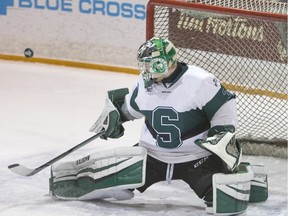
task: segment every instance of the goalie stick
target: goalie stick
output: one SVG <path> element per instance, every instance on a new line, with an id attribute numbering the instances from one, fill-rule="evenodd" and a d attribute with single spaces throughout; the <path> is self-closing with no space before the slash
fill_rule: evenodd
<path id="1" fill-rule="evenodd" d="M 41 171 L 47 167 L 51 165 L 57 161 L 63 158 L 74 151 L 80 148 L 89 143 L 95 139 L 99 137 L 105 133 L 105 132 L 103 129 L 102 131 L 96 134 L 89 138 L 66 151 L 49 161 L 38 167 L 34 169 L 31 169 L 19 164 L 12 164 L 7 167 L 13 172 L 19 175 L 24 176 L 31 176 Z"/>

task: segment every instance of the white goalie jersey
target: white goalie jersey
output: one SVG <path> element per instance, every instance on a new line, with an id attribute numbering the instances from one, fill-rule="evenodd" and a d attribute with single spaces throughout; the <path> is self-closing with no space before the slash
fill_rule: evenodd
<path id="1" fill-rule="evenodd" d="M 164 80 L 161 82 L 152 84 L 150 88 L 145 88 L 141 75 L 132 91 L 125 97 L 125 109 L 134 119 L 145 118 L 145 122 L 139 144 L 147 149 L 149 155 L 167 163 L 181 163 L 202 158 L 211 154 L 211 153 L 196 145 L 194 141 L 198 139 L 206 139 L 209 128 L 219 125 L 233 125 L 236 129 L 237 121 L 235 95 L 230 93 L 223 87 L 215 76 L 196 66 L 188 66 L 183 63 L 178 63 L 177 69 L 173 74 L 173 80 Z"/>

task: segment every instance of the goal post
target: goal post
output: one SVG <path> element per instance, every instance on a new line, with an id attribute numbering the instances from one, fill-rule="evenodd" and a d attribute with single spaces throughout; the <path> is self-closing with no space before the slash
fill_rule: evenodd
<path id="1" fill-rule="evenodd" d="M 237 95 L 237 108 L 239 125 L 237 131 L 237 138 L 241 143 L 244 153 L 274 156 L 287 158 L 287 133 L 288 129 L 287 114 L 287 104 L 288 100 L 287 91 L 287 59 L 287 2 L 266 0 L 150 0 L 147 5 L 146 38 L 149 39 L 155 36 L 168 39 L 177 47 L 179 61 L 199 66 L 216 75 L 225 87 Z"/>

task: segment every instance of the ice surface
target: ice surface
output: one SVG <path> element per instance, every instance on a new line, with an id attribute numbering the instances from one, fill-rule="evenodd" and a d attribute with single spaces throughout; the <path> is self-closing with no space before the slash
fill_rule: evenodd
<path id="1" fill-rule="evenodd" d="M 149 216 L 153 215 L 162 216 L 206 216 L 204 204 L 184 182 L 174 181 L 170 185 L 165 182 L 158 183 L 152 186 L 143 194 L 136 192 L 134 199 L 127 201 L 91 201 L 87 202 L 73 201 L 56 201 L 47 196 L 48 188 L 49 168 L 31 177 L 19 177 L 7 169 L 8 165 L 15 163 L 19 163 L 31 168 L 39 166 L 94 134 L 88 131 L 101 112 L 104 104 L 105 94 L 108 90 L 125 87 L 131 87 L 136 79 L 135 75 L 45 65 L 33 63 L 24 63 L 9 61 L 0 61 L 0 133 L 1 137 L 0 166 L 0 216 L 100 216 L 104 215 L 115 216 Z M 287 160 L 278 158 L 245 156 L 244 160 L 254 163 L 263 164 L 268 167 L 269 177 L 269 199 L 264 203 L 250 204 L 247 211 L 244 215 L 249 216 L 287 216 Z M 116 146 L 131 146 L 136 143 L 139 137 L 142 120 L 125 123 L 125 136 L 117 140 L 111 140 L 107 141 L 98 139 L 61 160 L 66 161 L 78 159 L 100 149 L 114 148 Z"/>

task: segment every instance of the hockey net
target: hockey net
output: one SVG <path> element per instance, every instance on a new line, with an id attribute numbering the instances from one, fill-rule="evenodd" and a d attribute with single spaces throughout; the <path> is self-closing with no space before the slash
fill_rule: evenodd
<path id="1" fill-rule="evenodd" d="M 237 131 L 237 138 L 240 142 L 245 154 L 267 155 L 287 158 L 287 59 L 287 3 L 264 0 L 150 0 L 147 6 L 146 36 L 148 39 L 154 36 L 170 39 L 177 48 L 179 61 L 199 66 L 216 75 L 225 87 L 237 95 L 237 108 L 239 125 Z"/>

